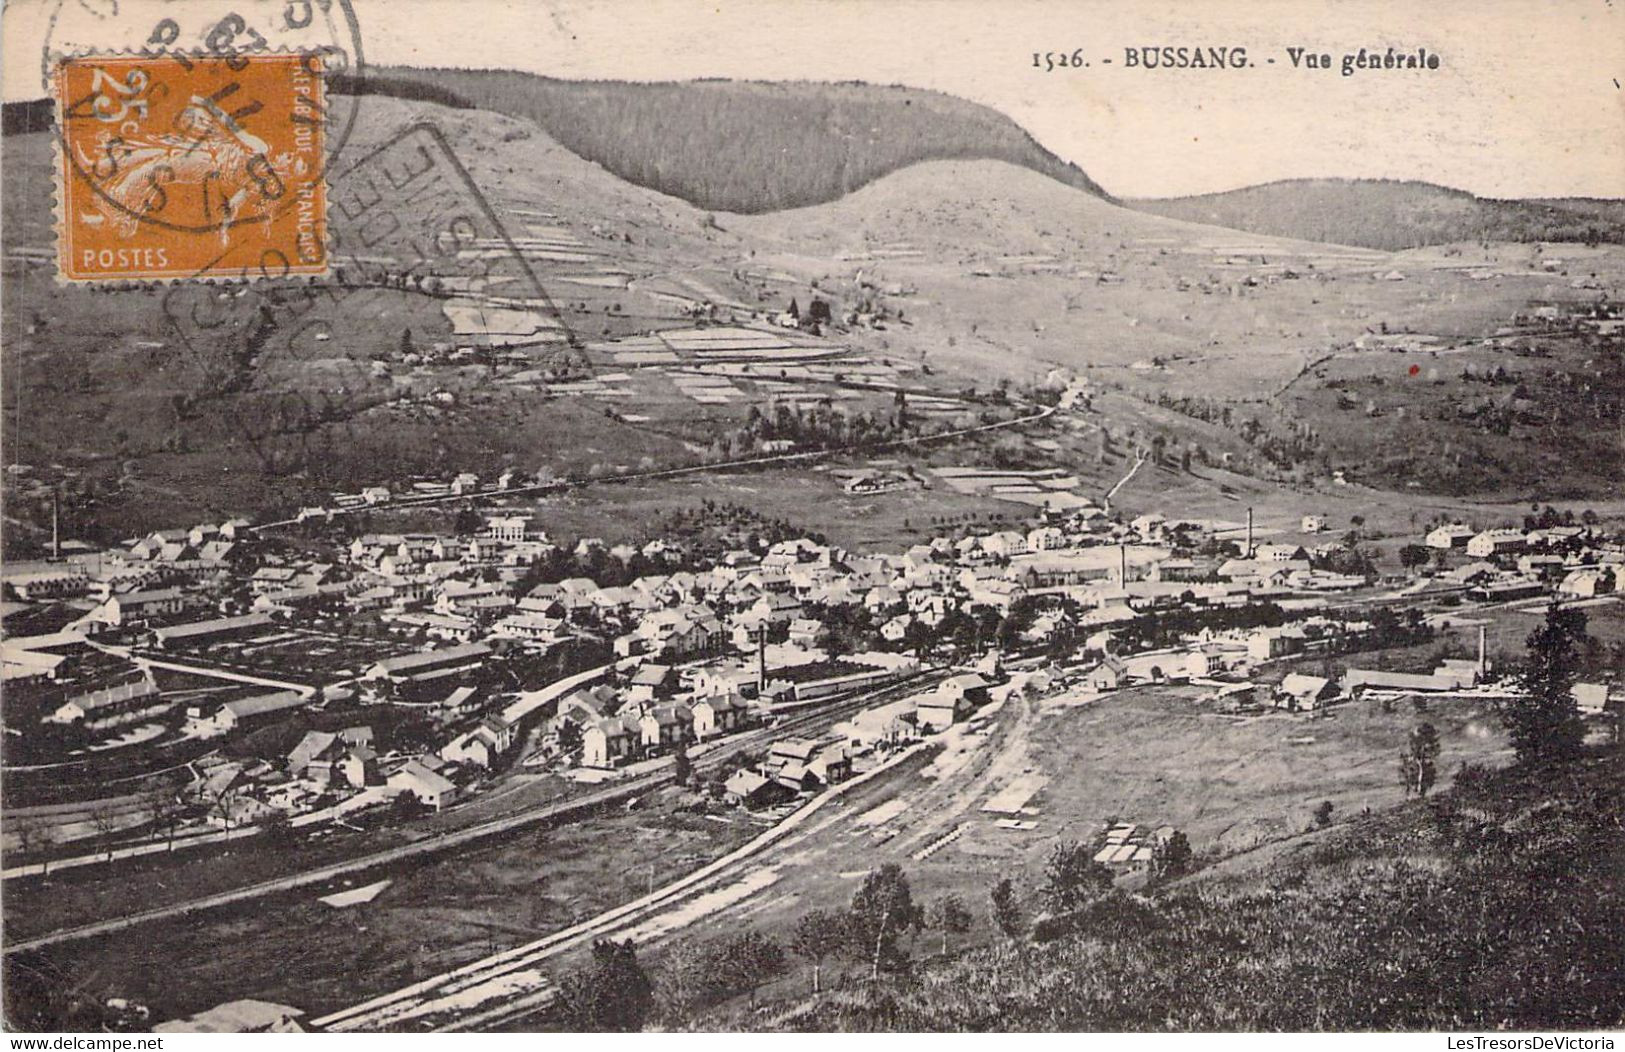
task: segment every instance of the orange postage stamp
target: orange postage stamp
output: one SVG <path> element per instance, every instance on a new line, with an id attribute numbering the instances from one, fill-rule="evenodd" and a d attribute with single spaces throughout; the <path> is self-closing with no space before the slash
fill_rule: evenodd
<path id="1" fill-rule="evenodd" d="M 235 279 L 326 274 L 328 261 L 321 55 L 312 53 L 198 55 L 156 54 L 64 58 L 56 67 L 55 85 L 59 138 L 57 234 L 59 278 L 69 281 L 116 281 L 184 278 Z"/>

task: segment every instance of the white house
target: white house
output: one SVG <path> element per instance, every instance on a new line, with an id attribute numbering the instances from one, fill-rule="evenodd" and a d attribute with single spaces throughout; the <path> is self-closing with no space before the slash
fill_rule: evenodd
<path id="1" fill-rule="evenodd" d="M 1475 535 L 1473 528 L 1465 524 L 1458 522 L 1437 527 L 1425 535 L 1425 542 L 1428 547 L 1445 550 L 1465 547 Z"/>
<path id="2" fill-rule="evenodd" d="M 1123 685 L 1127 677 L 1127 667 L 1115 657 L 1108 655 L 1086 675 L 1085 682 L 1090 688 L 1096 691 L 1114 690 Z"/>
<path id="3" fill-rule="evenodd" d="M 1302 647 L 1303 634 L 1301 630 L 1287 626 L 1259 628 L 1247 636 L 1247 655 L 1254 660 L 1266 660 L 1281 657 L 1298 651 Z"/>
<path id="4" fill-rule="evenodd" d="M 1027 536 L 1015 531 L 1000 531 L 981 538 L 981 549 L 990 555 L 1008 558 L 1025 553 L 1027 549 Z"/>
<path id="5" fill-rule="evenodd" d="M 293 691 L 280 691 L 227 702 L 209 717 L 189 722 L 188 730 L 200 737 L 213 737 L 236 730 L 245 722 L 254 718 L 297 708 L 305 705 L 308 699 Z"/>
<path id="6" fill-rule="evenodd" d="M 484 535 L 491 539 L 508 543 L 520 543 L 534 538 L 530 529 L 531 517 L 512 514 L 511 516 L 493 516 L 486 519 Z"/>
<path id="7" fill-rule="evenodd" d="M 1578 598 L 1589 598 L 1614 592 L 1616 585 L 1615 577 L 1608 569 L 1601 567 L 1581 567 L 1567 573 L 1558 586 L 1558 592 L 1563 595 Z"/>
<path id="8" fill-rule="evenodd" d="M 437 811 L 456 801 L 460 794 L 457 786 L 435 768 L 444 761 L 431 757 L 421 757 L 409 761 L 387 779 L 386 786 L 398 793 L 405 792 L 410 793 L 424 805 Z"/>
<path id="9" fill-rule="evenodd" d="M 441 749 L 439 755 L 447 761 L 470 763 L 487 769 L 512 746 L 515 732 L 514 727 L 498 716 L 493 715 L 482 721 L 479 726 L 458 736 Z"/>
<path id="10" fill-rule="evenodd" d="M 640 743 L 646 750 L 657 751 L 676 745 L 686 739 L 692 726 L 692 714 L 688 706 L 680 704 L 658 705 L 646 711 L 638 723 L 640 734 Z"/>
<path id="11" fill-rule="evenodd" d="M 589 723 L 583 730 L 582 766 L 604 768 L 612 767 L 629 757 L 635 744 L 641 738 L 641 730 L 634 721 L 629 727 L 627 721 L 620 717 L 607 717 Z"/>
<path id="12" fill-rule="evenodd" d="M 1042 526 L 1029 531 L 1026 538 L 1026 550 L 1031 551 L 1045 551 L 1063 548 L 1067 546 L 1067 539 L 1065 533 L 1056 526 Z"/>
<path id="13" fill-rule="evenodd" d="M 72 696 L 44 719 L 47 723 L 78 724 L 88 730 L 98 731 L 141 721 L 173 707 L 176 702 L 165 700 L 153 679 L 145 677 L 136 681 Z"/>
<path id="14" fill-rule="evenodd" d="M 1466 552 L 1468 556 L 1481 559 L 1502 555 L 1516 554 L 1525 550 L 1527 546 L 1527 538 L 1524 532 L 1517 529 L 1499 528 L 1480 532 L 1467 541 Z"/>
<path id="15" fill-rule="evenodd" d="M 694 703 L 691 708 L 695 738 L 700 740 L 735 731 L 745 724 L 748 713 L 748 703 L 735 692 L 704 697 Z"/>
<path id="16" fill-rule="evenodd" d="M 892 618 L 884 623 L 880 629 L 880 634 L 886 641 L 894 644 L 899 643 L 906 637 L 908 628 L 914 619 L 909 615 L 903 614 Z"/>
<path id="17" fill-rule="evenodd" d="M 185 596 L 179 589 L 167 588 L 148 591 L 135 591 L 113 596 L 100 606 L 93 615 L 94 619 L 110 625 L 119 626 L 142 621 L 152 617 L 171 615 L 181 612 L 186 604 Z"/>
<path id="18" fill-rule="evenodd" d="M 1312 711 L 1321 707 L 1326 700 L 1335 695 L 1336 689 L 1327 678 L 1294 673 L 1286 676 L 1280 686 L 1279 695 L 1289 701 L 1291 707 L 1301 711 Z"/>

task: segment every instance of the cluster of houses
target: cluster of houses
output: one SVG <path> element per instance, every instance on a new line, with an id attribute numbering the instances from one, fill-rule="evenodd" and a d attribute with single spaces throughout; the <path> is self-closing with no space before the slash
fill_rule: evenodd
<path id="1" fill-rule="evenodd" d="M 405 491 L 398 493 L 386 485 L 368 486 L 356 493 L 331 493 L 329 506 L 313 506 L 300 509 L 296 518 L 302 522 L 332 518 L 334 510 L 349 511 L 361 508 L 383 506 L 408 498 L 437 498 L 451 496 L 475 496 L 482 493 L 499 493 L 536 484 L 539 480 L 522 477 L 511 468 L 501 473 L 493 483 L 483 485 L 478 474 L 471 472 L 460 472 L 449 481 L 424 480 L 412 483 Z"/>
<path id="2" fill-rule="evenodd" d="M 688 742 L 705 741 L 738 731 L 758 721 L 760 712 L 737 691 L 725 689 L 677 700 L 671 697 L 667 685 L 675 678 L 669 667 L 646 663 L 630 676 L 630 689 L 624 691 L 602 684 L 576 691 L 561 700 L 548 728 L 556 741 L 565 741 L 571 737 L 570 728 L 581 743 L 580 764 L 587 767 L 610 768 L 639 759 L 663 755 Z"/>
<path id="3" fill-rule="evenodd" d="M 1475 598 L 1490 601 L 1511 601 L 1549 594 L 1568 599 L 1588 599 L 1615 593 L 1625 577 L 1625 552 L 1586 526 L 1562 525 L 1530 530 L 1502 527 L 1479 530 L 1460 521 L 1437 526 L 1424 534 L 1423 545 L 1435 553 L 1435 578 L 1464 588 Z"/>
<path id="4" fill-rule="evenodd" d="M 1357 648 L 1374 638 L 1375 627 L 1371 621 L 1314 614 L 1282 625 L 1243 629 L 1200 628 L 1172 646 L 1129 654 L 1113 653 L 1114 636 L 1108 629 L 1090 638 L 1090 646 L 1107 651 L 1105 657 L 1084 675 L 1086 686 L 1099 692 L 1115 690 L 1131 684 L 1245 679 L 1273 661 L 1307 655 L 1326 654 Z"/>
<path id="5" fill-rule="evenodd" d="M 852 774 L 852 763 L 846 744 L 838 739 L 810 739 L 793 738 L 774 742 L 758 765 L 741 768 L 728 777 L 723 787 L 725 798 L 732 803 L 752 807 L 770 806 L 836 784 L 847 779 Z"/>
<path id="6" fill-rule="evenodd" d="M 308 730 L 282 760 L 225 761 L 206 768 L 193 788 L 195 799 L 205 807 L 209 823 L 229 828 L 261 822 L 277 811 L 291 817 L 326 808 L 336 814 L 409 795 L 421 807 L 437 811 L 458 801 L 512 753 L 518 743 L 518 727 L 493 713 L 455 734 L 437 750 L 380 750 L 373 727 L 363 724 L 332 731 Z M 269 694 L 260 700 L 267 704 L 280 700 Z"/>

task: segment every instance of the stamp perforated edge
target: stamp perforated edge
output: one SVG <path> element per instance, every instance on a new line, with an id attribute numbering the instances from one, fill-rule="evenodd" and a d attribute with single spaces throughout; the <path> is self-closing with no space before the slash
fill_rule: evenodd
<path id="1" fill-rule="evenodd" d="M 322 263 L 319 268 L 292 270 L 285 274 L 254 273 L 249 267 L 234 271 L 214 271 L 207 268 L 190 274 L 129 277 L 71 277 L 64 272 L 63 254 L 68 172 L 68 159 L 65 153 L 64 95 L 61 80 L 66 62 L 87 59 L 161 58 L 178 54 L 191 58 L 221 59 L 229 56 L 201 50 L 126 48 L 81 48 L 55 55 L 50 75 L 53 124 L 50 136 L 52 144 L 52 186 L 53 280 L 58 288 L 133 289 L 158 289 L 178 282 L 228 286 L 262 282 L 302 284 L 319 283 L 330 276 L 332 259 L 330 216 L 331 198 L 329 180 L 337 156 L 325 158 L 320 177 Z M 321 53 L 313 50 L 281 46 L 239 50 L 235 53 L 250 56 L 297 56 Z M 317 105 L 326 114 L 328 94 L 326 67 L 316 81 Z M 323 149 L 330 147 L 324 134 Z"/>

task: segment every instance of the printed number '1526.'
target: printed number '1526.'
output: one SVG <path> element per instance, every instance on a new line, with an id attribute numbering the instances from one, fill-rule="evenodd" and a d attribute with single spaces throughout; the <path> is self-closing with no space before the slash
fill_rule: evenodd
<path id="1" fill-rule="evenodd" d="M 1088 65 L 1082 54 L 1082 49 L 1078 48 L 1070 52 L 1061 51 L 1033 52 L 1033 67 L 1047 72 L 1067 68 L 1080 68 Z"/>

